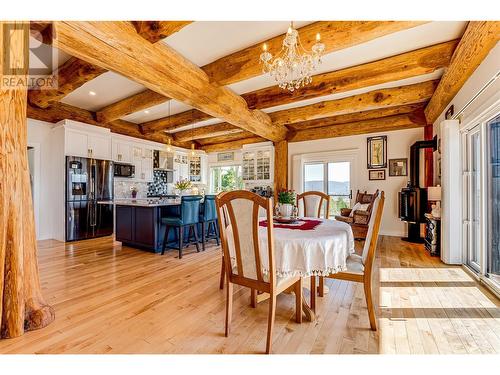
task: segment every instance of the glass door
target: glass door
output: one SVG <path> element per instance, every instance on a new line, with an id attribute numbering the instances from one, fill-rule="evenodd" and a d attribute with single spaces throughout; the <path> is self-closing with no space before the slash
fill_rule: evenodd
<path id="1" fill-rule="evenodd" d="M 467 264 L 476 272 L 480 272 L 481 236 L 481 149 L 480 126 L 478 125 L 469 131 L 465 137 L 465 148 L 467 154 L 464 173 L 465 179 L 466 200 L 465 211 L 465 241 Z"/>
<path id="2" fill-rule="evenodd" d="M 350 162 L 330 162 L 328 165 L 328 194 L 330 197 L 330 216 L 339 215 L 342 208 L 349 208 L 352 196 L 350 173 Z"/>
<path id="3" fill-rule="evenodd" d="M 313 162 L 304 164 L 304 191 L 318 191 L 326 193 L 330 196 L 330 217 L 340 214 L 341 208 L 350 208 L 351 198 L 351 162 L 347 161 L 338 161 L 333 162 Z"/>
<path id="4" fill-rule="evenodd" d="M 498 115 L 486 123 L 486 131 L 488 135 L 488 152 L 486 169 L 487 167 L 487 178 L 488 192 L 487 196 L 488 218 L 488 245 L 486 251 L 486 259 L 487 263 L 486 276 L 498 286 L 500 286 L 500 115 Z"/>

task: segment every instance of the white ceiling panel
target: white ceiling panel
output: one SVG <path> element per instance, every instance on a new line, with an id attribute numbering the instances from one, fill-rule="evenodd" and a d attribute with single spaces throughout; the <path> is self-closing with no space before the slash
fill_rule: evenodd
<path id="1" fill-rule="evenodd" d="M 232 53 L 261 42 L 286 32 L 290 23 L 286 21 L 200 21 L 192 23 L 162 41 L 200 67 Z M 302 27 L 312 22 L 303 21 L 294 22 L 295 27 Z"/>
<path id="2" fill-rule="evenodd" d="M 68 104 L 91 111 L 95 111 L 115 102 L 140 92 L 147 88 L 133 81 L 113 72 L 109 71 L 86 83 L 65 97 L 61 102 Z M 90 95 L 89 92 L 94 92 L 96 95 Z"/>
<path id="3" fill-rule="evenodd" d="M 150 121 L 169 116 L 169 112 L 171 115 L 186 111 L 192 108 L 192 107 L 181 102 L 174 100 L 170 100 L 170 112 L 169 111 L 169 103 L 168 101 L 149 108 L 146 110 L 139 111 L 123 117 L 124 120 L 136 123 L 141 123 Z"/>

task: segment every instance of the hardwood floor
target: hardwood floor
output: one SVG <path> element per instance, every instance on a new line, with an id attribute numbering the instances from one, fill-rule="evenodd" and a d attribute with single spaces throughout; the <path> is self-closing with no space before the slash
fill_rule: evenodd
<path id="1" fill-rule="evenodd" d="M 56 321 L 46 328 L 11 340 L 0 340 L 0 353 L 261 353 L 265 350 L 267 301 L 254 309 L 249 306 L 249 289 L 235 288 L 232 330 L 228 338 L 224 338 L 224 292 L 219 289 L 220 248 L 208 245 L 206 252 L 198 253 L 190 246 L 181 260 L 177 259 L 177 251 L 171 251 L 162 256 L 124 247 L 106 238 L 65 245 L 55 241 L 39 242 L 40 273 L 44 295 L 56 310 Z M 295 324 L 294 295 L 279 295 L 278 300 L 273 348 L 275 353 L 500 353 L 500 302 L 459 267 L 443 265 L 438 259 L 429 257 L 420 245 L 409 244 L 394 237 L 381 237 L 376 258 L 374 288 L 379 331 L 370 331 L 362 285 L 336 280 L 325 280 L 330 290 L 324 297 L 317 299 L 317 322 Z"/>

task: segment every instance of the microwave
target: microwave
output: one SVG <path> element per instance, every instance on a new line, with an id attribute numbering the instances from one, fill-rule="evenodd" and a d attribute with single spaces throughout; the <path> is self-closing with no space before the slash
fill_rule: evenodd
<path id="1" fill-rule="evenodd" d="M 114 177 L 134 178 L 135 176 L 135 166 L 130 164 L 128 164 L 114 163 Z"/>

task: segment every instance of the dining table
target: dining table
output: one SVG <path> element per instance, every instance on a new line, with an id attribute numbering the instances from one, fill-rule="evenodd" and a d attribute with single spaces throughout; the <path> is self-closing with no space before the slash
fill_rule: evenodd
<path id="1" fill-rule="evenodd" d="M 325 276 L 345 270 L 347 258 L 354 252 L 354 237 L 350 225 L 340 221 L 322 218 L 302 217 L 291 223 L 283 223 L 273 222 L 275 267 L 277 277 L 293 276 L 298 275 L 308 279 L 312 276 Z M 262 254 L 267 252 L 267 221 L 262 219 L 259 223 L 259 247 Z M 312 321 L 316 319 L 314 310 L 303 297 L 303 310 L 306 320 Z M 262 264 L 263 272 L 269 272 L 268 265 L 268 257 L 262 256 Z M 259 303 L 266 298 L 265 293 L 257 297 Z M 317 292 L 312 290 L 308 293 Z"/>

